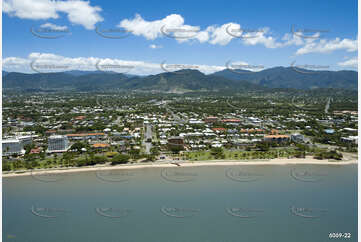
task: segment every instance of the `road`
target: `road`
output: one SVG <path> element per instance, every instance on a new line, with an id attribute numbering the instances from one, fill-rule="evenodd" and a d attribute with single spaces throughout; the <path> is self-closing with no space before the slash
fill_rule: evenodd
<path id="1" fill-rule="evenodd" d="M 147 142 L 146 143 L 147 139 L 152 139 L 152 126 L 150 124 L 146 124 L 144 137 L 143 142 L 143 143 L 145 147 L 145 152 L 146 154 L 150 154 L 150 149 L 152 148 L 152 144 L 151 142 Z"/>
<path id="2" fill-rule="evenodd" d="M 325 112 L 327 115 L 328 111 L 330 104 L 331 100 L 330 96 L 327 100 L 327 102 L 325 108 Z"/>

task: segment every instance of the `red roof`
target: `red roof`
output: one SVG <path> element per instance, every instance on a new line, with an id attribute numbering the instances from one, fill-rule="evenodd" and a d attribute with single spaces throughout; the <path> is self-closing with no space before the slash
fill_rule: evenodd
<path id="1" fill-rule="evenodd" d="M 239 119 L 226 119 L 222 120 L 222 122 L 241 122 L 241 120 Z"/>
<path id="2" fill-rule="evenodd" d="M 212 128 L 213 131 L 226 131 L 226 128 Z"/>
<path id="3" fill-rule="evenodd" d="M 40 153 L 42 149 L 39 147 L 40 148 L 35 148 L 31 149 L 30 154 L 39 154 Z"/>
<path id="4" fill-rule="evenodd" d="M 93 144 L 92 147 L 97 148 L 105 148 L 111 146 L 109 144 L 99 143 L 95 143 L 97 144 Z"/>

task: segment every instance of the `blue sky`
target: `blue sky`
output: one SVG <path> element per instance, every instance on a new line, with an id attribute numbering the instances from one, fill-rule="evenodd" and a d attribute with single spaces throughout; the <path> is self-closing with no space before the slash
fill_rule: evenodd
<path id="1" fill-rule="evenodd" d="M 3 68 L 8 71 L 26 72 L 60 70 L 80 69 L 89 70 L 111 68 L 115 71 L 123 72 L 128 67 L 127 72 L 135 74 L 153 74 L 168 70 L 173 70 L 187 66 L 208 74 L 226 68 L 241 67 L 252 70 L 256 66 L 266 68 L 277 66 L 290 66 L 292 62 L 301 67 L 306 65 L 311 69 L 321 68 L 325 70 L 357 69 L 357 1 L 271 1 L 267 0 L 257 1 L 158 1 L 102 1 L 98 0 L 82 1 L 18 0 L 3 0 Z M 113 38 L 106 38 L 96 33 L 95 28 L 104 35 Z M 293 25 L 295 32 L 290 32 Z"/>

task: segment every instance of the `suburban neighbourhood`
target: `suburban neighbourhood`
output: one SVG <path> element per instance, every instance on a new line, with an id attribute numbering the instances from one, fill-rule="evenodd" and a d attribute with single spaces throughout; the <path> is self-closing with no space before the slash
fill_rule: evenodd
<path id="1" fill-rule="evenodd" d="M 66 95 L 54 95 L 18 96 L 8 95 L 4 96 L 3 139 L 2 143 L 3 159 L 3 171 L 15 170 L 105 164 L 109 163 L 113 165 L 126 163 L 149 162 L 220 160 L 243 160 L 268 159 L 312 156 L 318 159 L 342 160 L 356 155 L 358 139 L 357 134 L 357 112 L 351 101 L 342 100 L 344 106 L 351 106 L 350 110 L 343 108 L 333 109 L 332 102 L 329 110 L 321 112 L 317 109 L 320 101 L 327 106 L 327 100 L 318 100 L 307 103 L 302 99 L 297 104 L 293 98 L 291 104 L 281 98 L 268 97 L 250 97 L 254 100 L 251 105 L 248 97 L 223 97 L 166 95 L 158 99 L 156 95 L 140 96 L 136 94 L 124 96 L 113 94 L 98 95 L 94 98 L 80 94 Z M 334 100 L 336 108 L 341 105 Z"/>

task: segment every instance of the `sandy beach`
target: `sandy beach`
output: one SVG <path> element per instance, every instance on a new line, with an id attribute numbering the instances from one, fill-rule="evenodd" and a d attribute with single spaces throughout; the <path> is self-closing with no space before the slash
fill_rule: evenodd
<path id="1" fill-rule="evenodd" d="M 7 177 L 26 176 L 39 174 L 51 174 L 66 173 L 81 172 L 101 170 L 108 170 L 131 169 L 154 168 L 181 167 L 188 167 L 211 166 L 225 166 L 248 165 L 292 165 L 299 164 L 332 165 L 342 165 L 357 164 L 357 160 L 338 161 L 320 160 L 309 158 L 300 159 L 294 158 L 290 159 L 282 158 L 276 158 L 278 159 L 266 160 L 251 160 L 247 161 L 237 160 L 220 160 L 198 161 L 160 161 L 145 163 L 128 164 L 112 166 L 108 165 L 99 165 L 88 167 L 73 167 L 63 168 L 43 169 L 41 170 L 39 169 L 31 171 L 22 171 L 3 173 L 1 177 Z"/>

